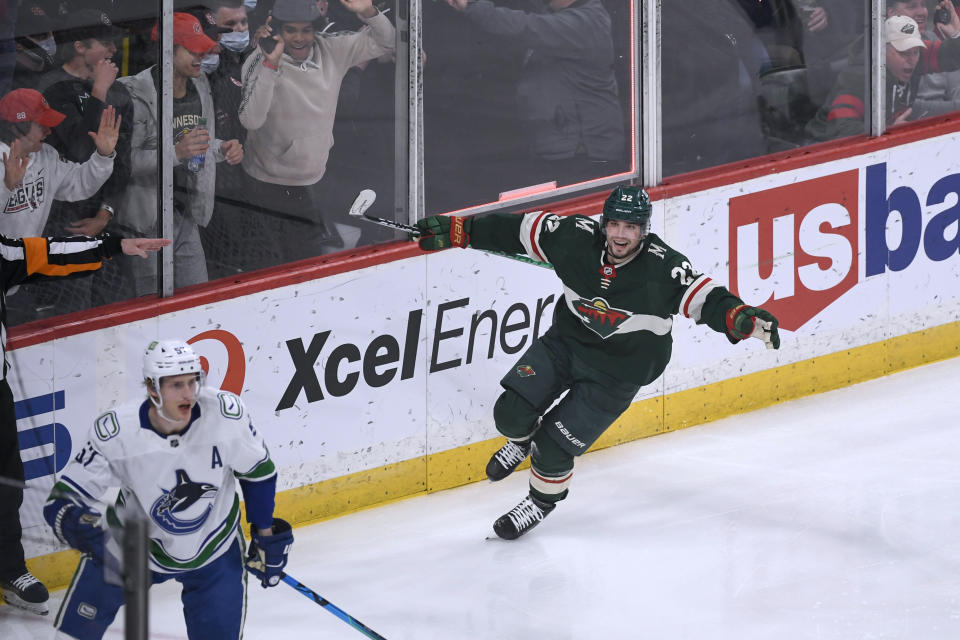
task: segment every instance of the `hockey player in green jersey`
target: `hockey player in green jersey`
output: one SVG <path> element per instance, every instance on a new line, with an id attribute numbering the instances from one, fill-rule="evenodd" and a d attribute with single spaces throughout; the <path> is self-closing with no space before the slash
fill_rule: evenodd
<path id="1" fill-rule="evenodd" d="M 428 251 L 457 247 L 521 254 L 552 264 L 563 285 L 563 295 L 556 305 L 551 328 L 527 350 L 501 381 L 504 391 L 493 406 L 496 428 L 508 441 L 490 460 L 485 471 L 492 482 L 505 478 L 532 453 L 529 493 L 518 505 L 495 521 L 493 530 L 503 539 L 515 539 L 542 521 L 568 493 L 576 456 L 582 454 L 630 405 L 640 388 L 659 378 L 671 357 L 673 315 L 680 313 L 725 335 L 732 344 L 751 337 L 762 339 L 768 348 L 779 348 L 778 320 L 769 312 L 748 305 L 706 275 L 697 272 L 686 257 L 649 232 L 651 206 L 648 194 L 639 187 L 619 186 L 608 196 L 599 222 L 581 215 L 563 217 L 541 211 L 522 214 L 493 214 L 480 217 L 432 216 L 418 221 L 421 249 Z"/>

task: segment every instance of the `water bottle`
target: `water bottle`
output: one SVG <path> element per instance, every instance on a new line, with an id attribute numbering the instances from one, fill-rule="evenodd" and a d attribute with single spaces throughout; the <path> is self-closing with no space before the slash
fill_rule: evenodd
<path id="1" fill-rule="evenodd" d="M 187 168 L 190 172 L 197 173 L 202 169 L 205 163 L 205 153 L 201 153 L 193 156 L 187 160 Z M 196 129 L 206 129 L 207 118 L 199 116 Z"/>

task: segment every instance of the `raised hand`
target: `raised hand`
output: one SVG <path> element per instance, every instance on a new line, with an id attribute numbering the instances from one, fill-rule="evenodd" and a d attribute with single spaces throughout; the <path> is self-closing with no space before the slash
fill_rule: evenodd
<path id="1" fill-rule="evenodd" d="M 271 36 L 269 39 L 275 43 L 270 51 L 267 52 L 265 56 L 265 61 L 273 67 L 277 67 L 284 50 L 285 45 L 283 40 L 278 36 Z M 267 46 L 261 46 L 265 51 L 267 50 Z"/>
<path id="2" fill-rule="evenodd" d="M 3 163 L 5 168 L 4 183 L 7 189 L 11 190 L 17 186 L 22 180 L 25 174 L 27 166 L 29 162 L 29 155 L 23 153 L 23 149 L 19 139 L 15 139 L 10 145 L 10 153 L 5 153 L 2 155 Z"/>
<path id="3" fill-rule="evenodd" d="M 366 18 L 367 19 L 375 16 L 378 12 L 376 8 L 374 8 L 372 0 L 340 0 L 342 5 L 348 10 L 362 18 Z"/>
<path id="4" fill-rule="evenodd" d="M 938 3 L 936 8 L 946 10 L 950 18 L 949 23 L 943 24 L 938 24 L 943 34 L 948 38 L 956 38 L 960 33 L 960 18 L 954 5 L 951 0 L 942 0 Z"/>
<path id="5" fill-rule="evenodd" d="M 280 37 L 273 34 L 273 27 L 271 26 L 272 16 L 268 16 L 267 21 L 257 29 L 253 36 L 254 46 L 260 46 L 264 53 L 265 58 L 263 62 L 274 68 L 278 67 L 280 59 L 284 50 L 284 45 L 283 41 Z"/>
<path id="6" fill-rule="evenodd" d="M 272 35 L 273 29 L 271 25 L 272 16 L 268 16 L 265 23 L 256 29 L 251 36 L 251 43 L 253 47 L 257 47 L 261 39 L 273 36 Z"/>
<path id="7" fill-rule="evenodd" d="M 119 71 L 116 65 L 109 59 L 103 59 L 95 65 L 93 72 L 93 84 L 91 94 L 102 101 L 106 101 L 106 96 L 108 90 L 116 79 Z"/>
<path id="8" fill-rule="evenodd" d="M 94 140 L 98 153 L 103 156 L 110 156 L 114 151 L 119 135 L 121 117 L 112 105 L 108 105 L 102 112 L 99 127 L 97 133 L 89 132 L 87 133 Z"/>
<path id="9" fill-rule="evenodd" d="M 829 26 L 829 17 L 824 7 L 818 6 L 810 14 L 807 24 L 807 29 L 812 32 L 822 31 Z"/>

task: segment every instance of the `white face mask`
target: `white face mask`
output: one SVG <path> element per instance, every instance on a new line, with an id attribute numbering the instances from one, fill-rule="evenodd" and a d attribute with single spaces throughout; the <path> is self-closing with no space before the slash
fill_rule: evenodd
<path id="1" fill-rule="evenodd" d="M 203 57 L 201 62 L 201 66 L 204 73 L 210 73 L 214 71 L 218 68 L 219 62 L 219 54 L 210 54 Z"/>
<path id="2" fill-rule="evenodd" d="M 250 40 L 250 36 L 249 31 L 234 31 L 221 34 L 219 44 L 231 51 L 238 52 L 242 52 L 248 47 Z"/>
<path id="3" fill-rule="evenodd" d="M 51 35 L 51 37 L 36 41 L 35 40 L 36 44 L 40 46 L 49 56 L 54 57 L 57 51 L 57 45 L 55 39 Z"/>

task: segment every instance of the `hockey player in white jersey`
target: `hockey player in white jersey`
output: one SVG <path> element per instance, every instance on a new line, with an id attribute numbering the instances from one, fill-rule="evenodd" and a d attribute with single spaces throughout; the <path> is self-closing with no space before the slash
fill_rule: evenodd
<path id="1" fill-rule="evenodd" d="M 293 538 L 289 523 L 273 517 L 277 473 L 264 442 L 238 395 L 204 387 L 200 359 L 190 346 L 179 340 L 152 341 L 144 354 L 143 373 L 148 397 L 115 407 L 95 419 L 87 441 L 63 471 L 43 511 L 58 538 L 84 553 L 55 622 L 61 636 L 85 640 L 102 638 L 123 601 L 123 589 L 104 580 L 104 516 L 94 507 L 109 487 L 121 487 L 115 508 L 108 509 L 107 520 L 123 519 L 136 512 L 147 519 L 152 584 L 174 579 L 182 584 L 185 622 L 190 639 L 236 639 L 241 638 L 246 598 L 244 566 L 266 587 L 279 584 Z M 251 544 L 245 559 L 236 478 L 239 482 L 251 528 Z"/>

